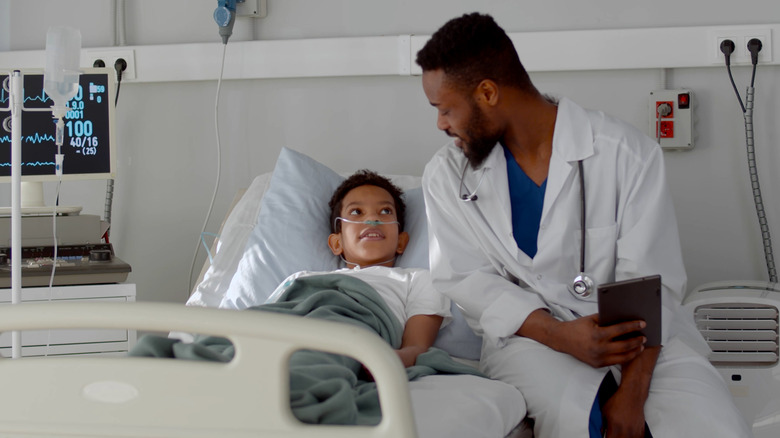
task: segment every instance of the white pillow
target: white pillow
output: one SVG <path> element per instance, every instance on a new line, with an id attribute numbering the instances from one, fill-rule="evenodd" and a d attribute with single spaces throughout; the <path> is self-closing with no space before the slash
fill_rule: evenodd
<path id="1" fill-rule="evenodd" d="M 339 268 L 339 260 L 327 247 L 327 236 L 330 232 L 327 218 L 330 214 L 327 203 L 335 189 L 344 178 L 307 156 L 283 147 L 278 159 L 267 191 L 262 199 L 257 224 L 248 239 L 236 272 L 219 307 L 241 309 L 264 303 L 266 299 L 287 276 L 301 270 L 327 271 Z"/>
<path id="2" fill-rule="evenodd" d="M 197 284 L 186 304 L 189 305 L 209 307 L 218 307 L 221 302 L 241 259 L 246 243 L 256 224 L 262 198 L 268 187 L 271 176 L 270 172 L 256 177 L 233 208 L 224 222 L 214 249 L 214 254 L 201 282 Z"/>
<path id="3" fill-rule="evenodd" d="M 325 271 L 337 269 L 342 266 L 341 260 L 332 254 L 327 245 L 327 237 L 330 233 L 328 203 L 333 193 L 345 178 L 326 166 L 299 152 L 284 147 L 279 156 L 268 187 L 261 201 L 256 225 L 249 236 L 235 273 L 219 306 L 223 308 L 242 309 L 263 303 L 279 284 L 291 274 L 302 270 Z M 419 177 L 391 177 L 392 181 L 405 190 L 406 214 L 405 230 L 410 234 L 410 243 L 403 255 L 398 258 L 395 266 L 406 267 L 428 268 L 428 243 L 424 201 Z M 479 359 L 481 340 L 471 332 L 457 308 L 453 305 L 453 321 L 441 330 L 436 346 L 456 356 L 471 359 Z"/>

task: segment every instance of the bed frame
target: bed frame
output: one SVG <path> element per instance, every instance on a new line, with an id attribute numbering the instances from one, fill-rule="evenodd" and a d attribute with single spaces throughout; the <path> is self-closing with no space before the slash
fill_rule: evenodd
<path id="1" fill-rule="evenodd" d="M 359 328 L 331 322 L 270 313 L 243 312 L 166 303 L 25 303 L 0 307 L 0 331 L 79 328 L 129 328 L 159 332 L 176 330 L 228 337 L 236 347 L 235 358 L 227 364 L 150 358 L 90 356 L 0 359 L 0 436 L 49 437 L 303 437 L 416 437 L 406 374 L 395 352 L 375 334 Z M 375 377 L 383 416 L 378 426 L 306 426 L 294 418 L 288 405 L 278 401 L 289 399 L 287 362 L 293 351 L 309 348 L 349 355 L 362 362 Z"/>

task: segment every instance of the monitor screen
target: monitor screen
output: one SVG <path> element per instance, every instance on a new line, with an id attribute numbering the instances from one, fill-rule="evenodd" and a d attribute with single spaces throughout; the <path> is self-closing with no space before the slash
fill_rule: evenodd
<path id="1" fill-rule="evenodd" d="M 78 92 L 68 103 L 69 110 L 64 120 L 64 138 L 61 152 L 64 156 L 62 180 L 87 179 L 112 179 L 115 174 L 114 110 L 115 88 L 115 71 L 109 67 L 84 69 L 80 76 Z M 56 181 L 55 168 L 55 156 L 57 149 L 55 142 L 56 127 L 50 111 L 22 111 L 22 163 L 21 167 L 22 181 Z M 25 109 L 52 107 L 53 102 L 44 92 L 42 71 L 23 70 L 24 104 Z M 11 174 L 11 134 L 0 128 L 0 182 L 9 182 Z M 0 88 L 0 108 L 7 108 L 10 104 L 8 91 Z M 11 115 L 9 111 L 0 111 L 0 121 Z M 0 80 L 5 80 L 8 74 L 0 74 Z"/>

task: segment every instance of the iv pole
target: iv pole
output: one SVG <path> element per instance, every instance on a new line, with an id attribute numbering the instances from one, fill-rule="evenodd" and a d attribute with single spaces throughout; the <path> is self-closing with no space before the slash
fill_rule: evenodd
<path id="1" fill-rule="evenodd" d="M 12 304 L 21 303 L 21 260 L 22 256 L 21 241 L 21 138 L 23 99 L 23 79 L 20 71 L 15 69 L 10 77 L 9 84 L 9 90 L 11 109 L 11 130 L 12 138 L 11 161 L 12 190 L 11 199 L 11 207 L 12 211 L 11 220 L 12 235 L 11 242 L 11 266 Z M 12 333 L 12 358 L 21 358 L 21 332 L 15 329 Z"/>
<path id="2" fill-rule="evenodd" d="M 21 218 L 22 204 L 21 177 L 22 177 L 21 164 L 22 111 L 53 111 L 49 108 L 24 108 L 23 76 L 19 70 L 14 70 L 8 78 L 8 84 L 11 119 L 11 183 L 12 188 L 11 199 L 11 304 L 17 304 L 21 302 L 22 277 L 21 263 L 22 257 L 22 222 Z M 14 359 L 21 357 L 21 331 L 13 330 L 12 335 L 11 352 Z"/>
<path id="3" fill-rule="evenodd" d="M 71 99 L 75 93 L 75 89 L 69 91 L 67 86 L 74 79 L 63 73 L 78 69 L 78 59 L 81 43 L 81 36 L 78 30 L 60 27 L 50 29 L 47 33 L 46 66 L 44 77 L 44 91 L 54 99 L 54 107 L 44 109 L 28 109 L 32 111 L 51 111 L 57 119 L 57 146 L 62 145 L 62 120 L 67 110 L 67 101 Z M 22 254 L 21 239 L 22 222 L 21 217 L 21 155 L 22 115 L 24 108 L 23 76 L 20 70 L 14 70 L 9 77 L 9 95 L 10 99 L 12 144 L 11 153 L 11 179 L 12 183 L 11 208 L 11 272 L 12 304 L 21 303 L 21 288 L 22 284 L 21 265 Z M 21 331 L 15 330 L 12 333 L 12 358 L 21 358 Z M 50 75 L 54 94 L 50 91 L 46 78 Z M 62 171 L 58 166 L 57 171 Z"/>

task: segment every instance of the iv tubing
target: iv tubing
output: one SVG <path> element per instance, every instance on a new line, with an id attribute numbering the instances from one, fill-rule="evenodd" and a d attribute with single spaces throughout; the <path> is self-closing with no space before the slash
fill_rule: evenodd
<path id="1" fill-rule="evenodd" d="M 216 167 L 216 180 L 214 189 L 208 210 L 199 236 L 202 236 L 205 231 L 214 206 L 220 183 L 221 175 L 221 158 L 222 154 L 219 127 L 219 99 L 224 68 L 227 44 L 223 44 L 223 48 L 221 66 L 219 78 L 217 84 L 217 88 L 214 109 L 214 117 L 216 136 L 217 151 L 216 155 L 217 160 Z M 200 246 L 200 240 L 198 240 L 193 256 L 189 272 L 189 276 L 187 278 L 188 282 L 187 297 L 192 291 L 192 278 L 198 253 Z"/>

